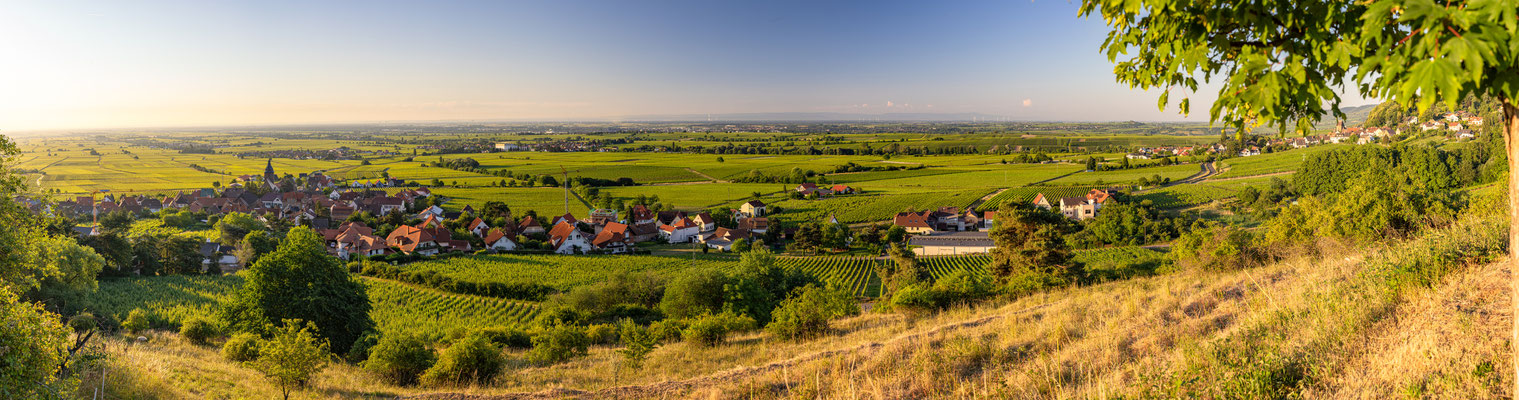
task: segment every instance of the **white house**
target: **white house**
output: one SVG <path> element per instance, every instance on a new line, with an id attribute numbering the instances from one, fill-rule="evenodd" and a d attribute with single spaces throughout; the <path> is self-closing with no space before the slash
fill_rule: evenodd
<path id="1" fill-rule="evenodd" d="M 485 247 L 498 251 L 514 251 L 517 247 L 517 243 L 503 231 L 499 229 L 491 229 L 485 239 Z"/>
<path id="2" fill-rule="evenodd" d="M 560 221 L 550 232 L 550 242 L 555 253 L 562 254 L 575 254 L 594 249 L 590 242 L 576 226 L 566 221 Z"/>
<path id="3" fill-rule="evenodd" d="M 658 231 L 658 235 L 669 243 L 683 243 L 690 242 L 694 237 L 700 233 L 700 226 L 695 223 L 688 218 L 682 218 L 673 224 L 661 226 Z"/>

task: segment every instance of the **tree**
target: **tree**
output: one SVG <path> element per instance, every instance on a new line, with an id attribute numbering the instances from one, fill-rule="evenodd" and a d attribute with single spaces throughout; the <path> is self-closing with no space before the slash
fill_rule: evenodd
<path id="1" fill-rule="evenodd" d="M 1088 157 L 1085 162 L 1085 169 L 1088 171 L 1093 171 L 1097 170 L 1098 165 L 1096 159 L 1092 157 Z"/>
<path id="2" fill-rule="evenodd" d="M 62 394 L 77 378 L 72 379 L 60 377 L 60 371 L 66 361 L 69 328 L 63 325 L 56 315 L 44 310 L 41 305 L 21 301 L 12 291 L 0 289 L 0 321 L 7 321 L 0 324 L 0 348 L 8 349 L 4 355 L 5 362 L 0 362 L 0 397 L 20 399 L 27 398 L 63 398 Z"/>
<path id="3" fill-rule="evenodd" d="M 441 353 L 437 363 L 423 373 L 419 379 L 422 384 L 430 386 L 457 385 L 488 382 L 501 372 L 505 361 L 497 347 L 480 334 L 470 334 L 456 341 Z"/>
<path id="4" fill-rule="evenodd" d="M 677 319 L 694 317 L 699 315 L 718 312 L 722 308 L 724 286 L 730 282 L 730 278 L 720 271 L 709 269 L 697 269 L 688 271 L 674 278 L 667 286 L 659 307 L 668 318 Z"/>
<path id="5" fill-rule="evenodd" d="M 106 234 L 124 234 L 130 229 L 135 219 L 130 212 L 123 210 L 118 210 L 107 213 L 99 218 L 99 225 Z"/>
<path id="6" fill-rule="evenodd" d="M 273 237 L 266 231 L 259 230 L 251 232 L 245 236 L 235 251 L 235 255 L 238 260 L 239 264 L 245 268 L 256 263 L 257 260 L 264 255 L 274 251 L 278 248 L 279 241 Z"/>
<path id="7" fill-rule="evenodd" d="M 1253 127 L 1272 121 L 1285 133 L 1293 122 L 1297 131 L 1305 132 L 1326 113 L 1325 105 L 1336 118 L 1345 119 L 1335 87 L 1352 80 L 1361 97 L 1390 100 L 1401 104 L 1416 105 L 1422 113 L 1438 102 L 1451 109 L 1468 96 L 1495 97 L 1503 104 L 1503 128 L 1509 172 L 1509 219 L 1519 219 L 1519 133 L 1519 46 L 1519 5 L 1511 0 L 1474 0 L 1440 4 L 1428 0 L 1254 2 L 1250 3 L 1215 1 L 1181 2 L 1158 0 L 1129 1 L 1083 0 L 1080 15 L 1100 15 L 1112 29 L 1102 47 L 1111 61 L 1116 61 L 1116 80 L 1143 89 L 1164 88 L 1158 106 L 1165 108 L 1172 86 L 1196 92 L 1200 76 L 1206 81 L 1219 76 L 1218 97 L 1210 109 L 1210 119 L 1235 128 L 1240 139 Z M 1509 248 L 1519 248 L 1519 224 L 1510 224 Z M 1519 321 L 1514 320 L 1511 341 L 1519 344 Z M 1183 98 L 1177 106 L 1182 113 L 1189 113 L 1188 99 Z M 1511 280 L 1519 284 L 1519 268 L 1512 268 Z M 1518 353 L 1512 360 L 1519 375 Z"/>
<path id="8" fill-rule="evenodd" d="M 220 242 L 226 244 L 236 244 L 241 243 L 244 237 L 251 232 L 265 229 L 265 224 L 249 214 L 237 212 L 233 212 L 227 214 L 217 221 L 215 228 L 219 231 Z"/>
<path id="9" fill-rule="evenodd" d="M 649 329 L 634 322 L 630 319 L 623 319 L 619 324 L 619 332 L 618 336 L 624 348 L 617 351 L 623 358 L 623 364 L 635 371 L 641 369 L 649 354 L 659 346 L 659 338 Z"/>
<path id="10" fill-rule="evenodd" d="M 1065 244 L 1062 232 L 1067 221 L 1062 215 L 1026 204 L 1009 202 L 1002 205 L 998 212 L 997 226 L 989 234 L 996 246 L 992 252 L 993 263 L 990 268 L 993 273 L 1002 283 L 1020 285 L 1036 281 L 1034 289 L 1071 283 L 1083 272 L 1082 266 L 1072 260 L 1070 250 Z"/>
<path id="11" fill-rule="evenodd" d="M 288 400 L 291 390 L 306 385 L 314 375 L 324 369 L 330 354 L 327 341 L 319 339 L 314 333 L 317 328 L 313 323 L 296 320 L 285 320 L 280 327 L 269 326 L 266 330 L 272 332 L 272 336 L 260 346 L 258 358 L 249 364 L 252 368 L 262 373 L 280 387 L 284 398 Z"/>
<path id="12" fill-rule="evenodd" d="M 163 272 L 174 274 L 198 274 L 202 272 L 205 258 L 200 252 L 201 240 L 191 236 L 169 236 L 158 241 L 159 251 L 157 258 L 161 261 Z"/>
<path id="13" fill-rule="evenodd" d="M 794 268 L 781 266 L 772 252 L 764 249 L 754 249 L 741 255 L 739 266 L 735 268 L 731 283 L 723 287 L 724 310 L 750 317 L 762 325 L 767 324 L 771 319 L 771 314 L 781 300 L 785 299 L 792 290 L 810 284 L 820 283 L 811 275 Z"/>
<path id="14" fill-rule="evenodd" d="M 329 342 L 333 350 L 345 354 L 355 341 L 374 325 L 369 316 L 370 304 L 364 286 L 352 277 L 340 261 L 327 254 L 323 239 L 309 228 L 299 227 L 290 230 L 285 240 L 277 250 L 262 257 L 248 269 L 245 282 L 218 310 L 218 315 L 233 331 L 258 332 L 268 326 L 269 321 L 296 319 L 309 322 L 318 328 L 315 333 Z"/>

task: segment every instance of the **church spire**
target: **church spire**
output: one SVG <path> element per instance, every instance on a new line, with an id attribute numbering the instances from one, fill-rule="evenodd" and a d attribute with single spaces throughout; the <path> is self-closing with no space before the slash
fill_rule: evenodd
<path id="1" fill-rule="evenodd" d="M 272 181 L 277 178 L 272 165 L 272 157 L 266 163 L 266 167 L 264 171 L 264 176 L 267 181 Z"/>

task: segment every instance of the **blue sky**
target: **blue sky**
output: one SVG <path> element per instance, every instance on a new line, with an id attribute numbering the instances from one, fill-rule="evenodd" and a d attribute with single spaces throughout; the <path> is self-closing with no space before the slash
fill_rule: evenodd
<path id="1" fill-rule="evenodd" d="M 0 8 L 0 86 L 9 93 L 0 100 L 0 130 L 112 127 L 427 120 L 542 120 L 603 118 L 634 115 L 766 112 L 976 112 L 1031 120 L 1179 120 L 1175 112 L 1155 109 L 1156 94 L 1132 90 L 1113 81 L 1111 64 L 1097 51 L 1106 31 L 1100 20 L 1077 18 L 1077 4 L 1062 2 L 977 1 L 950 2 L 692 1 L 373 2 L 119 2 L 27 2 Z M 1211 92 L 1194 98 L 1194 110 L 1207 110 Z"/>

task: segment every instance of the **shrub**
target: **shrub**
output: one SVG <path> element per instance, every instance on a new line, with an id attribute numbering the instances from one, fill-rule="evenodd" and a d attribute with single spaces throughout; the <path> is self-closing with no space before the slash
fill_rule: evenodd
<path id="1" fill-rule="evenodd" d="M 996 290 L 996 285 L 992 278 L 986 275 L 977 273 L 968 269 L 962 269 L 951 273 L 935 282 L 932 290 L 936 298 L 936 302 L 942 307 L 958 304 L 964 304 L 993 295 Z"/>
<path id="2" fill-rule="evenodd" d="M 612 325 L 606 324 L 589 325 L 586 329 L 586 333 L 590 341 L 595 344 L 608 345 L 618 343 L 618 328 Z"/>
<path id="3" fill-rule="evenodd" d="M 779 337 L 787 339 L 804 339 L 820 336 L 828 332 L 830 319 L 859 313 L 859 307 L 847 293 L 813 285 L 808 285 L 800 289 L 790 298 L 781 303 L 772 314 L 772 322 L 766 326 L 766 330 Z"/>
<path id="4" fill-rule="evenodd" d="M 678 340 L 682 338 L 682 333 L 687 325 L 685 320 L 674 320 L 668 319 L 655 322 L 651 324 L 649 328 L 654 338 L 659 342 L 666 343 Z"/>
<path id="5" fill-rule="evenodd" d="M 495 345 L 514 348 L 524 349 L 533 347 L 532 337 L 529 333 L 523 330 L 509 327 L 488 327 L 478 329 L 474 333 L 484 337 Z"/>
<path id="6" fill-rule="evenodd" d="M 721 309 L 724 299 L 724 286 L 730 283 L 729 277 L 720 271 L 712 270 L 694 270 L 681 275 L 673 279 L 666 288 L 660 304 L 660 309 L 667 317 L 677 319 L 694 317 L 708 313 L 716 312 Z"/>
<path id="7" fill-rule="evenodd" d="M 205 345 L 209 344 L 210 340 L 218 334 L 217 330 L 206 318 L 196 317 L 188 320 L 182 325 L 179 334 L 184 338 L 194 344 L 201 345 Z"/>
<path id="8" fill-rule="evenodd" d="M 1255 234 L 1232 226 L 1215 227 L 1211 226 L 1198 226 L 1177 240 L 1173 246 L 1171 255 L 1182 267 L 1209 270 L 1231 270 L 1251 266 L 1262 260 L 1263 256 L 1253 245 Z"/>
<path id="9" fill-rule="evenodd" d="M 378 375 L 388 382 L 398 385 L 411 385 L 416 384 L 420 375 L 432 368 L 437 359 L 433 351 L 428 347 L 428 343 L 421 338 L 413 335 L 393 335 L 382 338 L 371 350 L 369 357 L 362 365 L 363 368 Z"/>
<path id="10" fill-rule="evenodd" d="M 78 334 L 83 334 L 86 332 L 96 329 L 98 324 L 97 325 L 96 317 L 91 313 L 86 312 L 75 315 L 68 320 L 68 325 L 72 330 Z"/>
<path id="11" fill-rule="evenodd" d="M 134 335 L 138 334 L 150 327 L 146 312 L 139 308 L 137 308 L 130 311 L 126 319 L 122 322 L 122 327 L 128 330 L 128 332 Z"/>
<path id="12" fill-rule="evenodd" d="M 238 362 L 250 361 L 258 358 L 258 352 L 261 338 L 257 335 L 252 333 L 239 333 L 234 335 L 225 342 L 221 350 L 222 356 L 229 361 Z"/>
<path id="13" fill-rule="evenodd" d="M 360 337 L 355 341 L 350 349 L 343 357 L 348 361 L 356 364 L 362 362 L 368 358 L 371 350 L 380 340 L 380 335 L 376 332 L 370 331 Z"/>
<path id="14" fill-rule="evenodd" d="M 528 360 L 535 363 L 544 364 L 551 364 L 588 354 L 588 348 L 591 340 L 584 327 L 566 324 L 550 324 L 532 338 L 533 348 L 528 354 Z"/>
<path id="15" fill-rule="evenodd" d="M 435 364 L 421 375 L 420 382 L 425 385 L 432 386 L 462 385 L 472 383 L 486 383 L 495 378 L 503 369 L 504 359 L 499 350 L 481 335 L 470 335 L 456 342 L 442 352 Z"/>
<path id="16" fill-rule="evenodd" d="M 690 322 L 681 335 L 687 342 L 702 346 L 713 346 L 724 343 L 730 332 L 752 330 L 756 324 L 754 319 L 747 316 L 734 314 L 730 312 L 726 312 L 719 314 L 711 314 L 700 317 Z"/>

